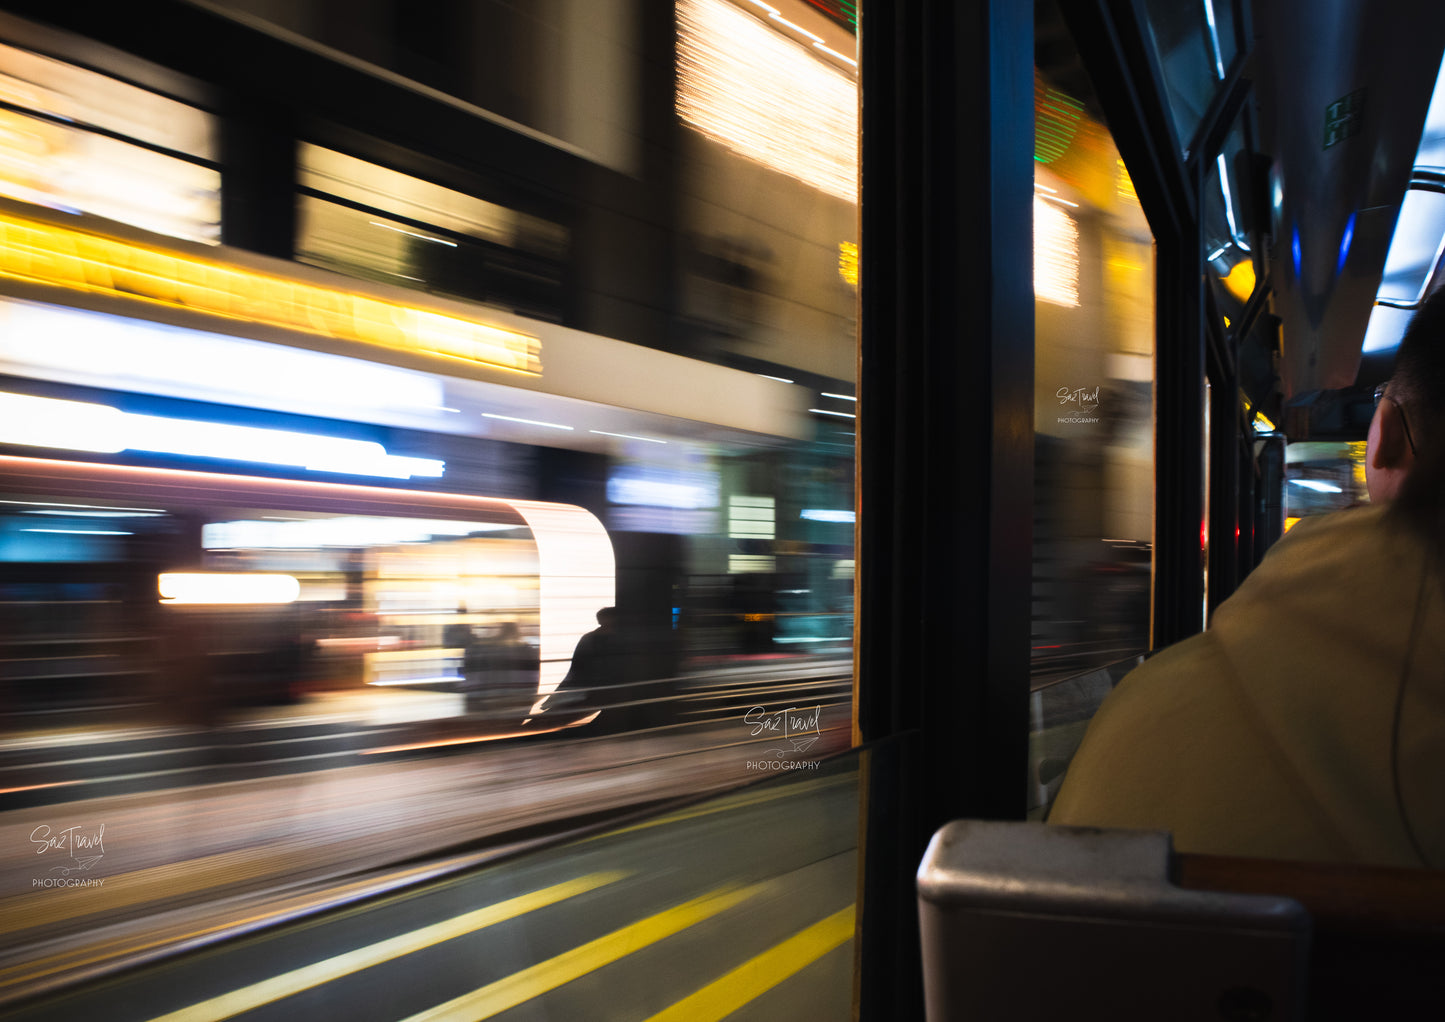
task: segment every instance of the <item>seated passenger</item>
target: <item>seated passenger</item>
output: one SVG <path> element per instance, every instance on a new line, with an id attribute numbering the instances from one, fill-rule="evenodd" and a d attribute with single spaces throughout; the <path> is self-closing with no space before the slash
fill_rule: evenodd
<path id="1" fill-rule="evenodd" d="M 1445 867 L 1445 363 L 1445 292 L 1435 290 L 1412 320 L 1369 428 L 1365 467 L 1371 506 L 1303 520 L 1275 545 L 1259 566 L 1217 610 L 1207 630 L 1160 652 L 1125 678 L 1092 721 L 1051 812 L 1051 823 L 1169 830 L 1179 851 L 1383 865 Z"/>

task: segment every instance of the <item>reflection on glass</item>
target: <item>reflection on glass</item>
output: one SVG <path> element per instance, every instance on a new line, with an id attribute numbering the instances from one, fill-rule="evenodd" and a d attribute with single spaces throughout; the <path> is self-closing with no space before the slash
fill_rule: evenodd
<path id="1" fill-rule="evenodd" d="M 857 201 L 857 82 L 837 64 L 852 65 L 854 60 L 829 47 L 819 37 L 788 22 L 791 31 L 779 31 L 764 20 L 725 0 L 682 0 L 677 4 L 679 31 L 678 112 L 685 122 L 740 154 L 846 200 Z"/>
<path id="2" fill-rule="evenodd" d="M 1030 699 L 1030 727 L 1029 744 L 1030 780 L 1027 799 L 1028 819 L 1044 819 L 1062 783 L 1066 769 L 1082 741 L 1089 722 L 1105 698 L 1127 673 L 1142 662 L 1143 656 L 1133 656 L 1071 677 L 1051 682 L 1033 690 Z"/>
<path id="3" fill-rule="evenodd" d="M 1143 5 L 1149 36 L 1156 52 L 1181 149 L 1187 147 L 1205 112 L 1234 54 L 1232 20 L 1224 11 L 1230 4 L 1203 0 L 1183 4 L 1175 0 L 1145 0 Z"/>
<path id="4" fill-rule="evenodd" d="M 1068 97 L 1050 79 L 1050 68 L 1040 68 L 1036 85 L 1036 115 L 1041 125 L 1035 152 L 1035 483 L 1033 673 L 1035 685 L 1147 648 L 1153 519 L 1153 241 L 1130 181 L 1106 128 L 1091 114 L 1089 95 Z M 1068 131 L 1060 130 L 1060 111 L 1068 111 Z"/>

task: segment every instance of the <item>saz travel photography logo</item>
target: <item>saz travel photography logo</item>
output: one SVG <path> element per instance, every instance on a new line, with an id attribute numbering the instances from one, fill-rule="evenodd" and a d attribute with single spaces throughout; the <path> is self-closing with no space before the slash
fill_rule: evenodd
<path id="1" fill-rule="evenodd" d="M 101 887 L 105 879 L 89 875 L 104 856 L 104 824 L 92 827 L 77 825 L 59 829 L 43 824 L 34 828 L 30 835 L 30 842 L 37 855 L 46 858 L 44 864 L 46 875 L 32 878 L 32 887 L 49 888 L 78 887 Z"/>
<path id="2" fill-rule="evenodd" d="M 1100 387 L 1096 385 L 1093 389 L 1060 387 L 1055 395 L 1061 407 L 1069 408 L 1069 414 L 1058 416 L 1058 423 L 1098 423 L 1100 419 L 1096 413 L 1100 405 Z"/>
<path id="3" fill-rule="evenodd" d="M 751 760 L 747 762 L 747 770 L 774 771 L 805 769 L 816 770 L 820 765 L 817 760 L 803 761 L 794 758 L 806 752 L 822 737 L 820 729 L 821 706 L 806 708 L 789 707 L 781 710 L 771 711 L 756 705 L 745 714 L 744 721 L 752 737 L 770 739 L 770 745 L 764 752 L 768 759 Z"/>

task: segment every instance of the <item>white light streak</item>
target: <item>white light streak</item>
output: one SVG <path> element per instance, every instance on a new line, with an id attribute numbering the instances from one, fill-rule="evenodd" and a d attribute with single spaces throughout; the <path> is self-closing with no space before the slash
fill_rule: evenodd
<path id="1" fill-rule="evenodd" d="M 1034 196 L 1034 292 L 1039 300 L 1067 307 L 1077 307 L 1079 303 L 1079 235 L 1076 223 L 1068 213 L 1043 201 L 1047 196 Z"/>
<path id="2" fill-rule="evenodd" d="M 725 0 L 680 0 L 677 9 L 679 31 L 677 107 L 681 119 L 707 137 L 748 158 L 847 201 L 857 202 L 857 80 Z"/>
<path id="3" fill-rule="evenodd" d="M 819 44 L 825 42 L 821 37 L 783 18 L 776 10 L 769 14 L 770 19 L 800 34 L 805 36 Z"/>
<path id="4" fill-rule="evenodd" d="M 787 384 L 791 384 L 795 383 L 795 380 L 764 374 L 756 374 L 764 378 Z"/>
<path id="5" fill-rule="evenodd" d="M 116 454 L 124 450 L 265 463 L 335 473 L 404 479 L 416 476 L 440 477 L 445 469 L 443 461 L 390 455 L 380 443 L 291 431 L 137 414 L 93 403 L 0 393 L 0 443 Z"/>
<path id="6" fill-rule="evenodd" d="M 385 229 L 390 230 L 422 240 L 456 248 L 459 244 L 450 240 L 423 234 L 411 230 L 373 220 L 369 224 Z"/>
<path id="7" fill-rule="evenodd" d="M 91 504 L 76 504 L 41 501 L 0 500 L 0 504 L 20 505 L 32 508 L 66 508 L 89 509 L 98 514 L 108 515 L 114 512 L 145 512 L 148 516 L 166 513 L 164 509 L 148 508 L 114 507 L 104 508 Z M 43 511 L 25 513 L 48 513 Z"/>
<path id="8" fill-rule="evenodd" d="M 857 397 L 848 395 L 826 392 L 822 392 L 820 396 L 831 398 L 853 402 L 857 401 Z"/>
<path id="9" fill-rule="evenodd" d="M 824 522 L 854 524 L 856 519 L 856 514 L 853 510 L 805 509 L 800 512 L 800 517 L 805 520 Z"/>
<path id="10" fill-rule="evenodd" d="M 1225 72 L 1213 5 L 1213 0 L 1204 0 L 1204 5 L 1211 46 L 1217 77 L 1222 81 L 1225 76 Z"/>
<path id="11" fill-rule="evenodd" d="M 413 543 L 425 543 L 441 538 L 463 538 L 478 533 L 507 530 L 519 527 L 502 523 L 368 516 L 339 516 L 325 518 L 290 520 L 245 520 L 209 523 L 202 526 L 202 548 L 206 550 L 317 549 L 387 547 Z"/>
<path id="12" fill-rule="evenodd" d="M 145 518 L 162 517 L 166 513 L 162 511 L 99 510 L 74 510 L 30 509 L 22 512 L 23 514 L 40 515 L 58 515 L 69 518 L 77 517 L 86 518 Z"/>
<path id="13" fill-rule="evenodd" d="M 1229 226 L 1231 236 L 1245 252 L 1249 250 L 1247 244 L 1240 240 L 1240 233 L 1237 226 L 1232 203 L 1232 193 L 1230 188 L 1227 167 L 1227 162 L 1223 153 L 1217 155 L 1216 161 L 1220 179 L 1220 186 L 1225 205 L 1226 218 Z"/>
<path id="14" fill-rule="evenodd" d="M 1308 479 L 1297 479 L 1288 480 L 1292 483 L 1317 492 L 1326 493 L 1339 493 L 1343 492 L 1340 486 L 1320 481 Z"/>
<path id="15" fill-rule="evenodd" d="M 300 583 L 295 577 L 283 574 L 201 573 L 163 573 L 158 576 L 158 588 L 162 603 L 217 605 L 285 604 L 295 602 L 300 593 Z"/>
<path id="16" fill-rule="evenodd" d="M 21 528 L 21 532 L 81 535 L 97 535 L 112 536 L 133 535 L 133 532 L 120 530 L 97 530 L 50 528 Z"/>
<path id="17" fill-rule="evenodd" d="M 322 416 L 366 420 L 378 409 L 402 410 L 432 419 L 444 400 L 442 383 L 426 374 L 352 358 L 96 312 L 23 302 L 0 300 L 0 363 L 24 370 L 14 375 L 36 376 L 87 385 L 126 389 Z"/>
<path id="18" fill-rule="evenodd" d="M 561 430 L 572 431 L 575 427 L 567 425 L 553 423 L 492 413 L 482 413 L 483 417 Z"/>
<path id="19" fill-rule="evenodd" d="M 624 434 L 598 430 L 589 430 L 589 432 L 594 434 L 659 444 L 667 444 L 667 441 L 655 438 Z"/>
<path id="20" fill-rule="evenodd" d="M 815 408 L 809 408 L 808 411 L 812 413 L 847 418 L 852 419 L 856 419 L 856 414 L 828 410 Z"/>
<path id="21" fill-rule="evenodd" d="M 820 50 L 839 60 L 857 68 L 857 61 L 825 45 L 820 41 L 813 44 L 815 48 Z"/>

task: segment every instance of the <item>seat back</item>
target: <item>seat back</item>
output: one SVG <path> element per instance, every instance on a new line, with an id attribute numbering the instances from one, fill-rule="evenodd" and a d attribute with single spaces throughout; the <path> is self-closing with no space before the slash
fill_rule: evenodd
<path id="1" fill-rule="evenodd" d="M 1160 1020 L 1303 1020 L 1310 921 L 1302 905 L 1282 896 L 1185 889 L 1170 881 L 1171 843 L 1166 833 L 1052 827 L 1041 824 L 965 820 L 948 824 L 935 834 L 917 874 L 927 1019 L 933 1022 L 1006 1019 L 1057 1022 L 1061 1019 Z"/>

